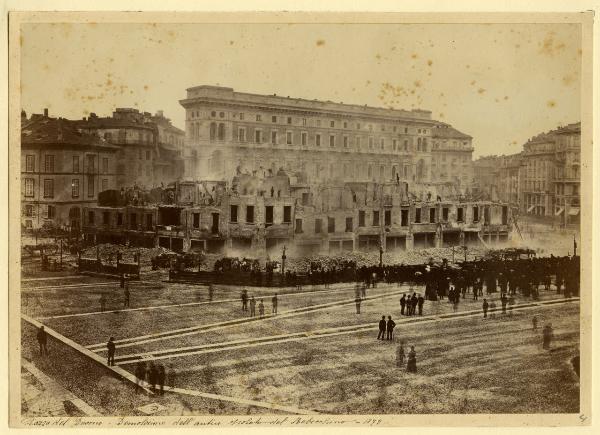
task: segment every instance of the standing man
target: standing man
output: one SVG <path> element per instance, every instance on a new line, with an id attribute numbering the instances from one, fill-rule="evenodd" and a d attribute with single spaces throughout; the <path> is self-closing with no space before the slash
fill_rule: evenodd
<path id="1" fill-rule="evenodd" d="M 247 291 L 248 290 L 244 289 L 241 294 L 242 308 L 243 311 L 247 311 L 247 306 L 248 298 Z"/>
<path id="2" fill-rule="evenodd" d="M 507 295 L 503 293 L 501 296 L 502 312 L 504 314 L 506 314 L 506 308 L 508 300 Z"/>
<path id="3" fill-rule="evenodd" d="M 411 300 L 411 310 L 410 314 L 413 315 L 415 315 L 418 302 L 418 297 L 417 299 L 416 293 L 413 293 Z"/>
<path id="4" fill-rule="evenodd" d="M 405 313 L 406 300 L 406 296 L 404 293 L 400 299 L 401 313 L 401 315 L 404 315 Z"/>
<path id="5" fill-rule="evenodd" d="M 548 324 L 544 327 L 543 332 L 543 349 L 547 350 L 550 349 L 550 345 L 553 337 L 553 332 L 552 325 Z"/>
<path id="6" fill-rule="evenodd" d="M 402 341 L 398 347 L 397 346 L 396 353 L 396 366 L 401 368 L 404 364 L 405 354 L 403 346 L 403 342 Z"/>
<path id="7" fill-rule="evenodd" d="M 126 281 L 124 292 L 124 308 L 129 308 L 130 306 L 130 294 L 128 282 Z"/>
<path id="8" fill-rule="evenodd" d="M 355 300 L 356 310 L 356 314 L 360 314 L 361 297 L 357 297 Z"/>
<path id="9" fill-rule="evenodd" d="M 278 300 L 277 293 L 275 293 L 275 294 L 272 298 L 272 312 L 273 314 L 277 314 Z"/>
<path id="10" fill-rule="evenodd" d="M 422 317 L 423 313 L 424 297 L 420 294 L 419 293 L 418 300 L 418 313 L 420 317 L 421 315 Z"/>
<path id="11" fill-rule="evenodd" d="M 37 340 L 39 344 L 40 352 L 41 356 L 48 356 L 47 343 L 47 334 L 45 330 L 43 324 L 39 329 L 37 333 Z"/>
<path id="12" fill-rule="evenodd" d="M 114 365 L 114 359 L 116 348 L 116 346 L 114 342 L 114 337 L 110 337 L 110 338 L 107 344 L 108 354 L 108 358 L 107 363 L 110 367 Z"/>
<path id="13" fill-rule="evenodd" d="M 388 316 L 387 325 L 386 323 L 387 336 L 387 340 L 393 340 L 393 331 L 396 325 L 394 321 L 392 320 L 391 316 Z"/>
<path id="14" fill-rule="evenodd" d="M 386 323 L 385 316 L 382 316 L 382 318 L 379 322 L 379 330 L 377 338 L 378 340 L 381 339 L 381 340 L 385 339 Z"/>
<path id="15" fill-rule="evenodd" d="M 264 317 L 264 304 L 262 299 L 260 299 L 259 302 L 259 315 L 261 318 Z"/>
<path id="16" fill-rule="evenodd" d="M 483 304 L 483 308 L 484 318 L 487 318 L 488 304 L 487 300 L 484 297 Z"/>
<path id="17" fill-rule="evenodd" d="M 255 316 L 256 305 L 256 301 L 254 297 L 255 296 L 252 296 L 250 302 L 250 316 L 253 317 Z"/>

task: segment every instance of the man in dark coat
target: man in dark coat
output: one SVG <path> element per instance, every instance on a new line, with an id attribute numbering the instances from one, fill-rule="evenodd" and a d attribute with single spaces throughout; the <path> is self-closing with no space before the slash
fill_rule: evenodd
<path id="1" fill-rule="evenodd" d="M 386 323 L 387 336 L 387 340 L 393 340 L 393 331 L 396 325 L 394 321 L 392 320 L 391 316 L 388 316 L 387 325 Z"/>
<path id="2" fill-rule="evenodd" d="M 423 314 L 424 297 L 423 296 L 419 294 L 418 299 L 418 313 L 421 317 Z"/>
<path id="3" fill-rule="evenodd" d="M 482 307 L 483 309 L 484 318 L 487 318 L 488 304 L 487 300 L 484 298 Z"/>
<path id="4" fill-rule="evenodd" d="M 45 330 L 43 324 L 39 329 L 37 333 L 37 340 L 39 344 L 41 357 L 42 356 L 46 356 L 48 355 L 47 344 L 47 334 Z"/>
<path id="5" fill-rule="evenodd" d="M 277 314 L 278 300 L 277 294 L 275 294 L 272 298 L 272 312 L 273 314 Z"/>
<path id="6" fill-rule="evenodd" d="M 415 292 L 412 296 L 411 299 L 411 315 L 415 315 L 418 302 L 418 299 Z"/>
<path id="7" fill-rule="evenodd" d="M 241 294 L 242 308 L 243 311 L 247 311 L 247 307 L 248 297 L 247 290 L 244 289 Z"/>
<path id="8" fill-rule="evenodd" d="M 381 339 L 385 339 L 386 323 L 385 316 L 382 316 L 382 318 L 379 322 L 379 330 L 377 338 L 378 340 Z"/>
<path id="9" fill-rule="evenodd" d="M 508 300 L 507 295 L 503 293 L 501 296 L 502 313 L 505 314 L 506 314 L 506 308 Z"/>
<path id="10" fill-rule="evenodd" d="M 110 338 L 107 344 L 108 356 L 107 363 L 110 367 L 114 365 L 114 359 L 116 348 L 116 346 L 114 342 L 114 337 L 110 337 Z"/>
<path id="11" fill-rule="evenodd" d="M 401 298 L 400 297 L 401 315 L 403 315 L 405 314 L 406 299 L 406 295 L 403 294 Z"/>

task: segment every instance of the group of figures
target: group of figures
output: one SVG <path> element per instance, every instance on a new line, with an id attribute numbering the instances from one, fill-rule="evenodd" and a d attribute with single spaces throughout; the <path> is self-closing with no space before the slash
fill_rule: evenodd
<path id="1" fill-rule="evenodd" d="M 259 317 L 265 317 L 265 306 L 262 298 L 259 299 L 257 305 L 257 302 L 254 296 L 249 296 L 248 292 L 245 288 L 241 293 L 240 297 L 242 305 L 242 311 L 249 312 L 250 317 L 256 317 L 256 309 L 258 305 L 258 309 Z M 276 292 L 271 298 L 271 304 L 272 306 L 271 311 L 272 315 L 277 314 L 278 302 L 278 296 Z"/>

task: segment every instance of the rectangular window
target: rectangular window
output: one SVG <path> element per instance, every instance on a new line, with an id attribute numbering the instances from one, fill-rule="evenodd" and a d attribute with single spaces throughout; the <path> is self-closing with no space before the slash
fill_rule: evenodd
<path id="1" fill-rule="evenodd" d="M 254 223 L 254 206 L 247 206 L 246 209 L 246 222 L 249 223 Z"/>
<path id="2" fill-rule="evenodd" d="M 316 146 L 321 146 L 321 136 L 322 135 L 318 134 L 316 136 Z"/>
<path id="3" fill-rule="evenodd" d="M 292 124 L 292 117 L 287 117 L 287 124 Z"/>
<path id="4" fill-rule="evenodd" d="M 80 180 L 78 179 L 72 179 L 72 198 L 78 198 L 80 194 L 79 191 L 80 193 Z"/>
<path id="5" fill-rule="evenodd" d="M 286 144 L 291 145 L 292 143 L 292 132 L 286 132 Z"/>
<path id="6" fill-rule="evenodd" d="M 385 210 L 384 213 L 384 222 L 385 226 L 391 226 L 391 210 Z"/>
<path id="7" fill-rule="evenodd" d="M 26 155 L 26 172 L 34 172 L 35 170 L 35 155 Z"/>
<path id="8" fill-rule="evenodd" d="M 240 120 L 244 120 L 244 113 L 239 113 L 239 118 Z"/>
<path id="9" fill-rule="evenodd" d="M 331 120 L 333 121 L 330 121 L 330 127 L 333 128 L 335 127 L 335 121 Z"/>
<path id="10" fill-rule="evenodd" d="M 353 230 L 353 218 L 351 217 L 347 217 L 346 220 L 346 224 L 345 231 L 348 232 L 352 232 Z"/>
<path id="11" fill-rule="evenodd" d="M 348 138 L 349 137 L 345 136 L 343 138 L 343 144 L 344 148 L 348 148 Z"/>
<path id="12" fill-rule="evenodd" d="M 230 222 L 235 223 L 239 222 L 238 221 L 238 205 L 230 205 Z"/>
<path id="13" fill-rule="evenodd" d="M 200 213 L 193 213 L 193 228 L 199 228 L 200 226 Z"/>
<path id="14" fill-rule="evenodd" d="M 246 129 L 244 128 L 239 128 L 238 133 L 238 138 L 239 142 L 245 142 L 246 140 Z"/>
<path id="15" fill-rule="evenodd" d="M 262 143 L 261 130 L 255 130 L 255 143 Z"/>
<path id="16" fill-rule="evenodd" d="M 277 133 L 276 131 L 272 131 L 271 134 L 271 143 L 273 144 L 277 144 Z"/>
<path id="17" fill-rule="evenodd" d="M 359 123 L 356 124 L 356 129 L 359 130 L 361 129 L 361 124 Z"/>
<path id="18" fill-rule="evenodd" d="M 284 206 L 283 209 L 283 222 L 286 223 L 291 223 L 291 206 Z"/>
<path id="19" fill-rule="evenodd" d="M 408 226 L 408 212 L 410 212 L 406 209 L 402 209 L 401 212 L 401 226 Z"/>
<path id="20" fill-rule="evenodd" d="M 365 225 L 365 211 L 363 210 L 359 210 L 359 219 L 358 226 L 360 227 L 364 227 Z"/>
<path id="21" fill-rule="evenodd" d="M 45 155 L 45 164 L 44 169 L 46 173 L 54 172 L 54 155 Z"/>
<path id="22" fill-rule="evenodd" d="M 123 224 L 123 213 L 119 212 L 118 214 L 117 212 L 117 224 L 118 226 L 122 226 Z"/>
<path id="23" fill-rule="evenodd" d="M 87 170 L 88 173 L 94 173 L 95 171 L 95 156 L 93 155 L 88 155 L 87 158 L 88 161 Z"/>
<path id="24" fill-rule="evenodd" d="M 396 151 L 397 149 L 397 141 L 395 138 L 393 141 L 393 150 Z"/>
<path id="25" fill-rule="evenodd" d="M 435 223 L 436 221 L 436 208 L 430 208 L 429 213 L 429 222 L 431 223 Z"/>
<path id="26" fill-rule="evenodd" d="M 473 222 L 478 222 L 479 220 L 479 210 L 478 206 L 474 206 L 473 209 Z"/>
<path id="27" fill-rule="evenodd" d="M 105 191 L 108 190 L 108 179 L 102 179 L 101 184 L 102 188 L 101 191 Z"/>
<path id="28" fill-rule="evenodd" d="M 302 125 L 305 126 L 307 125 L 307 120 L 308 119 L 304 118 L 302 120 Z"/>
<path id="29" fill-rule="evenodd" d="M 295 233 L 298 234 L 303 233 L 302 224 L 302 219 L 296 219 L 295 222 Z"/>
<path id="30" fill-rule="evenodd" d="M 318 218 L 319 219 L 315 219 L 315 234 L 320 234 L 322 231 L 322 219 Z"/>
<path id="31" fill-rule="evenodd" d="M 335 147 L 335 137 L 334 135 L 330 135 L 329 140 L 329 146 L 331 147 Z"/>
<path id="32" fill-rule="evenodd" d="M 53 198 L 54 196 L 54 180 L 52 179 L 45 179 L 44 182 L 44 189 L 43 194 L 44 198 Z"/>
<path id="33" fill-rule="evenodd" d="M 260 114 L 257 114 L 256 117 L 256 121 L 260 122 L 261 120 L 262 122 L 262 118 Z"/>
<path id="34" fill-rule="evenodd" d="M 373 220 L 372 225 L 375 226 L 379 226 L 380 224 L 380 220 L 379 211 L 375 210 L 373 212 Z"/>
<path id="35" fill-rule="evenodd" d="M 328 217 L 328 233 L 334 233 L 335 231 L 335 218 L 333 217 Z"/>
<path id="36" fill-rule="evenodd" d="M 25 194 L 24 192 L 25 197 L 33 197 L 34 195 L 34 179 L 25 179 Z"/>
<path id="37" fill-rule="evenodd" d="M 95 185 L 94 181 L 95 181 L 93 176 L 90 176 L 89 175 L 87 185 L 88 183 L 88 197 L 93 197 L 95 193 Z"/>
<path id="38" fill-rule="evenodd" d="M 302 134 L 301 132 L 301 143 L 303 146 L 307 145 L 307 133 L 303 132 Z"/>
<path id="39" fill-rule="evenodd" d="M 277 116 L 272 116 L 272 122 L 275 123 L 277 122 Z"/>
<path id="40" fill-rule="evenodd" d="M 103 158 L 102 159 L 102 172 L 103 174 L 107 174 L 109 171 L 109 159 L 105 157 Z M 149 151 L 147 151 L 147 156 L 149 155 Z"/>
<path id="41" fill-rule="evenodd" d="M 265 209 L 265 224 L 268 225 L 274 224 L 273 223 L 273 206 L 266 206 Z"/>
<path id="42" fill-rule="evenodd" d="M 33 217 L 33 206 L 31 205 L 26 205 L 25 208 L 25 215 L 28 217 Z"/>
<path id="43" fill-rule="evenodd" d="M 421 208 L 416 208 L 415 211 L 415 223 L 421 223 Z"/>
<path id="44" fill-rule="evenodd" d="M 54 219 L 55 215 L 55 207 L 51 205 L 48 205 L 47 208 L 47 212 L 46 217 L 49 219 Z"/>
<path id="45" fill-rule="evenodd" d="M 102 213 L 103 219 L 102 221 L 103 225 L 109 225 L 110 215 L 108 211 L 105 211 Z"/>
<path id="46" fill-rule="evenodd" d="M 446 222 L 448 221 L 449 209 L 446 207 L 445 206 L 442 210 L 442 218 L 444 222 Z"/>

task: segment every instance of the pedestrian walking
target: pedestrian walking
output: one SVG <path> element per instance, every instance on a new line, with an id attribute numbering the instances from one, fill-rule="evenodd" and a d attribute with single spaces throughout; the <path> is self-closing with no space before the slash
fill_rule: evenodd
<path id="1" fill-rule="evenodd" d="M 355 299 L 356 313 L 356 314 L 360 314 L 361 299 L 362 298 L 358 297 Z"/>
<path id="2" fill-rule="evenodd" d="M 396 353 L 396 366 L 399 367 L 404 367 L 405 353 L 403 346 L 403 342 L 402 341 L 398 347 L 397 346 Z"/>
<path id="3" fill-rule="evenodd" d="M 146 363 L 142 362 L 138 362 L 136 366 L 135 372 L 136 380 L 136 393 L 139 393 L 143 388 L 143 384 L 145 380 L 146 376 Z"/>
<path id="4" fill-rule="evenodd" d="M 259 301 L 259 315 L 261 318 L 264 317 L 264 312 L 265 314 L 264 308 L 264 304 L 261 298 Z"/>
<path id="5" fill-rule="evenodd" d="M 167 382 L 170 388 L 175 388 L 176 384 L 177 373 L 174 368 L 172 364 L 169 364 L 169 369 L 167 373 Z"/>
<path id="6" fill-rule="evenodd" d="M 409 353 L 408 353 L 407 372 L 416 373 L 417 371 L 416 358 L 416 354 L 414 346 L 411 346 L 411 349 Z"/>
<path id="7" fill-rule="evenodd" d="M 248 297 L 247 290 L 244 289 L 241 293 L 242 310 L 245 311 L 247 311 L 248 306 L 247 308 Z"/>
<path id="8" fill-rule="evenodd" d="M 548 324 L 544 327 L 543 332 L 543 349 L 547 349 L 546 350 L 550 349 L 551 342 L 553 338 L 553 332 L 552 325 Z"/>
<path id="9" fill-rule="evenodd" d="M 424 298 L 421 294 L 419 294 L 418 299 L 418 312 L 419 316 L 422 316 L 423 314 L 423 307 L 425 299 Z"/>
<path id="10" fill-rule="evenodd" d="M 393 331 L 396 325 L 391 316 L 388 316 L 388 318 L 386 326 L 387 335 L 386 339 L 389 340 L 393 340 Z"/>
<path id="11" fill-rule="evenodd" d="M 381 319 L 379 322 L 379 330 L 377 338 L 378 340 L 382 339 L 381 340 L 385 339 L 386 325 L 385 315 L 384 317 L 383 315 Z"/>
<path id="12" fill-rule="evenodd" d="M 400 299 L 401 313 L 401 315 L 404 315 L 405 313 L 406 300 L 406 296 L 404 293 Z"/>
<path id="13" fill-rule="evenodd" d="M 255 316 L 256 305 L 256 301 L 253 295 L 250 300 L 250 316 L 253 317 Z"/>
<path id="14" fill-rule="evenodd" d="M 273 314 L 277 314 L 278 300 L 277 293 L 275 293 L 275 294 L 272 298 L 272 312 Z"/>
<path id="15" fill-rule="evenodd" d="M 108 342 L 107 345 L 108 354 L 107 359 L 107 365 L 112 366 L 114 366 L 114 359 L 116 350 L 116 346 L 114 342 L 114 337 L 110 337 Z"/>
<path id="16" fill-rule="evenodd" d="M 164 366 L 161 364 L 158 365 L 157 377 L 157 381 L 159 388 L 159 393 L 161 396 L 164 395 L 164 388 L 166 375 Z"/>
<path id="17" fill-rule="evenodd" d="M 99 298 L 101 312 L 104 312 L 106 307 L 106 302 L 107 300 L 105 295 L 103 294 L 101 294 L 100 299 Z"/>
<path id="18" fill-rule="evenodd" d="M 37 336 L 37 340 L 39 345 L 40 351 L 41 356 L 48 356 L 47 343 L 47 333 L 45 330 L 43 325 L 38 329 Z"/>
<path id="19" fill-rule="evenodd" d="M 486 299 L 484 297 L 483 301 L 483 305 L 482 306 L 483 310 L 484 318 L 487 318 L 488 307 L 489 305 Z"/>

